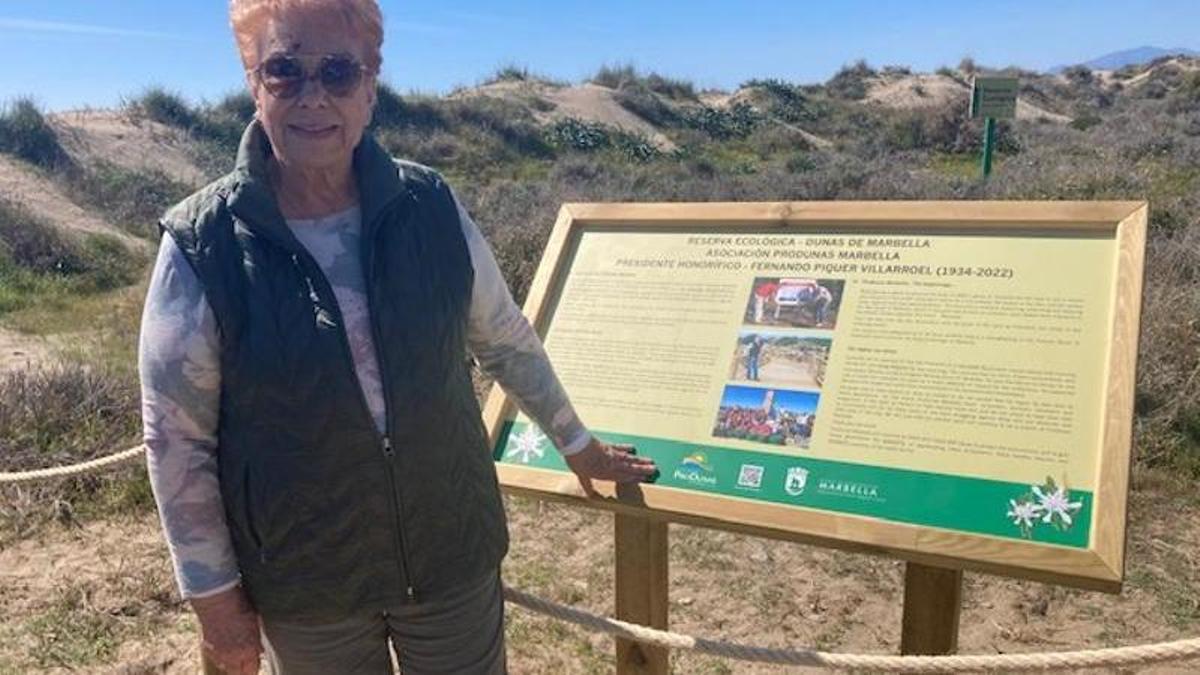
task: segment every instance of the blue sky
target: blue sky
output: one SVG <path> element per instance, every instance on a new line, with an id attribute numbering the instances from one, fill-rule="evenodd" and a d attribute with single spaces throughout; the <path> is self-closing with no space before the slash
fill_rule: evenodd
<path id="1" fill-rule="evenodd" d="M 751 77 L 777 77 L 800 82 L 824 81 L 842 65 L 863 57 L 874 65 L 901 64 L 924 70 L 955 64 L 966 54 L 987 65 L 1016 65 L 1038 69 L 1086 60 L 1112 51 L 1146 45 L 1200 49 L 1200 3 L 1195 0 L 994 0 L 990 2 L 936 0 L 899 2 L 856 0 L 691 0 L 687 2 L 618 0 L 580 2 L 537 0 L 422 2 L 382 0 L 386 19 L 385 78 L 402 90 L 445 92 L 456 86 L 473 84 L 502 65 L 513 63 L 550 76 L 573 81 L 584 78 L 604 63 L 626 63 L 695 81 L 699 86 L 730 88 Z M 30 94 L 50 109 L 111 105 L 156 83 L 195 99 L 213 99 L 242 85 L 241 72 L 228 31 L 225 0 L 0 0 L 0 100 Z"/>
<path id="2" fill-rule="evenodd" d="M 820 397 L 818 393 L 792 391 L 776 389 L 773 401 L 777 410 L 801 413 L 812 413 L 816 410 Z M 769 390 L 756 388 L 731 385 L 725 387 L 720 406 L 738 406 L 746 408 L 758 408 L 762 406 L 765 394 Z"/>

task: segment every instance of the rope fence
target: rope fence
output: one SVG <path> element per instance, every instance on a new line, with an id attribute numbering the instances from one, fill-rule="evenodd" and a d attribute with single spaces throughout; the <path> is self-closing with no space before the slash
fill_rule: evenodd
<path id="1" fill-rule="evenodd" d="M 761 647 L 695 637 L 651 628 L 598 615 L 549 601 L 506 586 L 504 592 L 507 601 L 532 611 L 600 633 L 666 649 L 685 650 L 729 659 L 778 665 L 801 666 L 830 669 L 898 673 L 1028 672 L 1055 670 L 1132 667 L 1200 659 L 1200 638 L 1196 638 L 1146 645 L 1102 649 L 1044 653 L 952 656 L 901 656 L 828 653 L 809 649 L 795 650 Z M 72 465 L 13 473 L 0 473 L 0 484 L 15 484 L 81 475 L 116 466 L 144 455 L 144 446 L 139 446 L 107 456 Z"/>
<path id="2" fill-rule="evenodd" d="M 1025 672 L 1072 669 L 1126 667 L 1187 660 L 1200 658 L 1200 638 L 1148 645 L 1081 651 L 1017 654 L 955 656 L 905 656 L 838 654 L 809 650 L 791 650 L 750 646 L 683 635 L 599 616 L 545 600 L 506 586 L 504 595 L 508 601 L 535 612 L 597 632 L 663 648 L 689 650 L 708 655 L 744 661 L 782 665 L 817 667 L 825 669 L 902 673 Z"/>
<path id="3" fill-rule="evenodd" d="M 141 445 L 107 456 L 71 465 L 12 473 L 0 473 L 0 484 L 16 484 L 68 477 L 90 473 L 115 466 L 144 456 L 145 447 Z"/>

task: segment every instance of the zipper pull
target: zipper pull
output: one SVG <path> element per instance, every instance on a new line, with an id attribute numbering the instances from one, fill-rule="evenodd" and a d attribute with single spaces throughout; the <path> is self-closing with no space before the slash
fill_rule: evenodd
<path id="1" fill-rule="evenodd" d="M 416 602 L 415 590 L 412 586 L 408 586 L 406 590 L 407 597 L 410 602 Z"/>
<path id="2" fill-rule="evenodd" d="M 385 456 L 390 459 L 394 457 L 395 453 L 393 448 L 389 437 L 384 436 L 382 442 L 382 449 Z"/>

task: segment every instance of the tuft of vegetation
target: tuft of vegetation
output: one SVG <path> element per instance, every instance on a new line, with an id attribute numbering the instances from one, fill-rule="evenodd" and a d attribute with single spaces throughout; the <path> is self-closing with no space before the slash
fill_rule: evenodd
<path id="1" fill-rule="evenodd" d="M 757 89 L 766 94 L 770 101 L 769 113 L 785 122 L 796 123 L 809 122 L 815 120 L 819 115 L 810 103 L 803 87 L 782 81 L 778 79 L 752 79 L 742 84 L 742 88 L 750 88 Z"/>
<path id="2" fill-rule="evenodd" d="M 71 163 L 70 158 L 61 145 L 54 130 L 34 101 L 29 98 L 20 98 L 0 110 L 0 152 L 12 155 L 33 165 L 49 170 L 54 170 L 69 167 Z"/>
<path id="3" fill-rule="evenodd" d="M 610 65 L 606 64 L 599 69 L 588 81 L 594 84 L 616 90 L 621 89 L 630 84 L 638 83 L 642 78 L 632 64 L 618 64 Z"/>
<path id="4" fill-rule="evenodd" d="M 685 80 L 667 77 L 653 72 L 643 76 L 633 65 L 627 64 L 602 66 L 589 80 L 591 83 L 618 91 L 632 87 L 639 87 L 674 101 L 697 101 L 698 97 L 693 83 Z"/>
<path id="5" fill-rule="evenodd" d="M 484 80 L 485 84 L 491 84 L 503 82 L 526 82 L 535 79 L 531 74 L 527 67 L 510 64 L 501 67 L 492 75 Z"/>
<path id="6" fill-rule="evenodd" d="M 552 78 L 533 72 L 523 65 L 513 64 L 506 64 L 497 69 L 494 73 L 482 80 L 484 85 L 506 82 L 534 82 L 556 86 L 563 86 L 564 83 Z"/>
<path id="7" fill-rule="evenodd" d="M 878 74 L 865 61 L 861 60 L 852 65 L 844 67 L 840 70 L 826 83 L 825 87 L 831 97 L 847 100 L 863 100 L 868 94 L 868 79 L 874 77 Z"/>
<path id="8" fill-rule="evenodd" d="M 99 293 L 127 286 L 140 278 L 143 261 L 128 251 L 122 243 L 110 236 L 94 234 L 78 239 L 64 233 L 14 204 L 0 200 L 0 315 L 35 305 L 62 305 L 74 297 Z"/>
<path id="9" fill-rule="evenodd" d="M 1084 65 L 1076 65 L 1066 68 L 1062 73 L 1064 78 L 1070 83 L 1077 86 L 1087 86 L 1095 83 L 1095 77 L 1092 71 Z"/>
<path id="10" fill-rule="evenodd" d="M 203 143 L 213 146 L 211 150 L 216 154 L 232 153 L 236 148 L 246 127 L 255 114 L 255 104 L 248 93 L 242 92 L 231 94 L 214 104 L 192 106 L 178 94 L 159 88 L 151 88 L 135 99 L 126 102 L 125 107 L 132 113 L 187 132 Z"/>
<path id="11" fill-rule="evenodd" d="M 750 135 L 763 121 L 762 115 L 747 103 L 738 102 L 725 109 L 706 106 L 690 110 L 684 115 L 684 123 L 690 128 L 703 132 L 713 139 L 719 140 L 742 139 Z"/>
<path id="12" fill-rule="evenodd" d="M 656 126 L 667 128 L 678 128 L 683 126 L 683 116 L 673 107 L 667 103 L 646 86 L 638 84 L 625 87 L 616 92 L 615 99 L 620 105 L 642 119 Z"/>
<path id="13" fill-rule="evenodd" d="M 175 180 L 160 170 L 135 170 L 102 161 L 90 165 L 86 171 L 77 172 L 70 177 L 70 184 L 92 207 L 100 209 L 108 220 L 132 235 L 153 240 L 158 240 L 158 219 L 167 208 L 183 199 L 192 192 L 191 188 Z"/>
<path id="14" fill-rule="evenodd" d="M 619 155 L 631 160 L 643 162 L 658 158 L 662 154 L 655 145 L 643 137 L 599 124 L 572 118 L 563 118 L 550 127 L 547 133 L 550 143 L 558 148 L 583 152 L 592 152 L 609 149 L 616 150 Z"/>
<path id="15" fill-rule="evenodd" d="M 1093 114 L 1083 114 L 1074 118 L 1068 125 L 1072 128 L 1081 131 L 1085 131 L 1102 123 L 1103 120 L 1100 117 Z"/>

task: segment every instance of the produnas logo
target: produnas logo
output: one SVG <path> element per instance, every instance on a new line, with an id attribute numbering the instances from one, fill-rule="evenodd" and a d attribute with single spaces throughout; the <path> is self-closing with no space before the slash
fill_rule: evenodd
<path id="1" fill-rule="evenodd" d="M 701 452 L 696 452 L 683 458 L 673 475 L 675 479 L 703 485 L 713 486 L 717 484 L 717 480 L 705 454 Z"/>
<path id="2" fill-rule="evenodd" d="M 787 494 L 793 496 L 797 496 L 802 495 L 806 487 L 809 471 L 801 467 L 790 467 L 786 475 L 784 487 Z"/>

